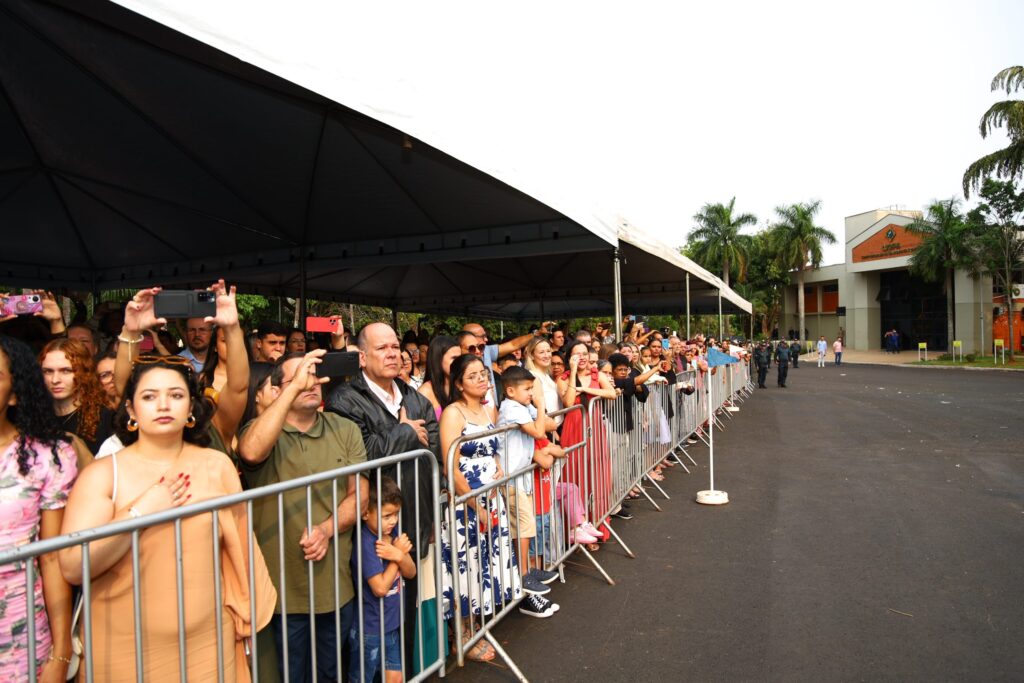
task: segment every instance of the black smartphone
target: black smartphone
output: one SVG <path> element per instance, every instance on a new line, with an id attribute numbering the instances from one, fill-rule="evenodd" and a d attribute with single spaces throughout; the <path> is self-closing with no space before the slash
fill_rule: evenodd
<path id="1" fill-rule="evenodd" d="M 216 313 L 216 292 L 205 290 L 166 290 L 157 294 L 154 298 L 154 311 L 157 318 L 173 319 L 207 317 L 214 317 Z"/>
<path id="2" fill-rule="evenodd" d="M 354 376 L 360 371 L 359 356 L 359 352 L 337 351 L 326 353 L 322 358 L 320 363 L 316 365 L 316 373 L 318 377 L 326 377 L 335 378 L 349 376 Z"/>

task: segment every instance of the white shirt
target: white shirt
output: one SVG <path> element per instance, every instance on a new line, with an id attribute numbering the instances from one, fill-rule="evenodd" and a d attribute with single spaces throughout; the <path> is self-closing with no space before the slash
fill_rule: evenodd
<path id="1" fill-rule="evenodd" d="M 819 340 L 817 344 L 817 349 L 820 354 L 825 354 L 827 350 L 827 342 L 824 340 Z"/>
<path id="2" fill-rule="evenodd" d="M 506 475 L 510 474 L 527 466 L 532 463 L 535 443 L 534 439 L 519 428 L 508 432 L 504 450 L 501 454 L 501 464 Z M 507 397 L 502 401 L 499 411 L 498 427 L 511 424 L 522 425 L 534 422 L 537 418 L 537 410 L 532 404 L 524 405 Z M 533 479 L 532 475 L 521 476 L 519 481 L 515 482 L 515 486 L 528 494 L 533 492 Z"/>
<path id="3" fill-rule="evenodd" d="M 402 400 L 402 395 L 395 381 L 391 380 L 390 392 L 386 392 L 368 377 L 364 370 L 363 375 L 364 380 L 372 392 L 384 405 L 387 409 L 396 419 L 399 417 Z"/>

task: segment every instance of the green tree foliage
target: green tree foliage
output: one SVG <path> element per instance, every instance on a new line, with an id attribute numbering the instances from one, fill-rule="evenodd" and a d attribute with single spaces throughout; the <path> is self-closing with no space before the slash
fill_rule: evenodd
<path id="1" fill-rule="evenodd" d="M 738 281 L 744 279 L 749 250 L 750 236 L 739 234 L 742 227 L 756 224 L 757 218 L 751 213 L 735 214 L 735 198 L 734 196 L 727 204 L 715 203 L 705 204 L 693 218 L 697 225 L 688 233 L 688 242 L 692 247 L 689 256 L 709 270 L 721 272 L 723 281 L 729 286 L 731 273 L 736 272 Z"/>
<path id="2" fill-rule="evenodd" d="M 1018 192 L 1013 181 L 1002 181 L 986 178 L 981 185 L 980 196 L 983 202 L 967 215 L 971 231 L 968 246 L 971 256 L 970 268 L 974 273 L 988 273 L 1007 296 L 1008 307 L 1013 298 L 1012 287 L 1017 272 L 1024 266 L 1024 191 Z M 1014 317 L 1011 313 L 1009 320 L 1009 338 L 1007 345 L 1012 360 L 1015 345 L 1011 340 L 1016 340 L 1020 333 L 1015 330 Z"/>
<path id="3" fill-rule="evenodd" d="M 952 199 L 933 202 L 927 209 L 927 216 L 922 220 L 917 220 L 905 227 L 907 231 L 923 238 L 921 243 L 910 258 L 910 270 L 927 281 L 935 282 L 943 281 L 947 305 L 947 349 L 951 349 L 955 335 L 955 296 L 954 273 L 956 268 L 966 265 L 970 259 L 967 247 L 968 227 L 961 211 L 959 199 Z"/>
<path id="4" fill-rule="evenodd" d="M 984 138 L 998 129 L 1005 128 L 1010 143 L 1004 148 L 983 157 L 970 165 L 963 176 L 963 188 L 965 197 L 969 197 L 972 190 L 978 190 L 985 178 L 993 175 L 1012 181 L 1019 179 L 1024 175 L 1024 100 L 1005 100 L 993 104 L 984 114 L 980 123 L 980 134 Z M 1024 87 L 1024 66 L 1013 66 L 1002 70 L 996 75 L 991 84 L 992 92 L 1003 90 L 1008 94 Z"/>
<path id="5" fill-rule="evenodd" d="M 771 238 L 779 265 L 787 270 L 795 270 L 797 279 L 797 304 L 799 315 L 799 337 L 802 347 L 805 341 L 805 316 L 804 285 L 806 271 L 816 269 L 820 266 L 822 258 L 822 245 L 835 243 L 836 239 L 835 235 L 825 228 L 815 225 L 815 217 L 821 207 L 821 200 L 776 207 L 778 220 L 771 228 Z"/>
<path id="6" fill-rule="evenodd" d="M 752 236 L 746 283 L 738 285 L 738 292 L 752 304 L 758 333 L 765 338 L 769 337 L 771 332 L 778 324 L 785 290 L 790 280 L 788 271 L 781 266 L 779 255 L 770 230 L 763 230 Z"/>

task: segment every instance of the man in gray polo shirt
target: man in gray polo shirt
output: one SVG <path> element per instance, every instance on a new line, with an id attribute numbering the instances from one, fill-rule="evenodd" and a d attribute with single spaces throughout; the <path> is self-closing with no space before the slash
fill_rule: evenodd
<path id="1" fill-rule="evenodd" d="M 315 654 L 318 680 L 337 681 L 341 675 L 336 666 L 336 649 L 342 646 L 354 620 L 353 586 L 350 565 L 352 528 L 356 519 L 355 475 L 338 482 L 338 498 L 343 498 L 337 511 L 333 510 L 332 481 L 311 486 L 313 527 L 307 528 L 306 488 L 283 494 L 283 529 L 279 528 L 277 496 L 253 501 L 253 528 L 280 598 L 272 622 L 282 680 L 312 681 L 312 661 Z M 318 350 L 305 354 L 292 354 L 281 358 L 282 379 L 278 398 L 258 417 L 245 426 L 240 434 L 238 449 L 246 482 L 251 489 L 366 461 L 366 455 L 359 429 L 353 422 L 334 413 L 320 413 L 321 383 L 328 379 L 316 377 L 315 368 L 325 351 Z M 334 598 L 334 560 L 328 550 L 337 527 L 339 596 Z M 309 561 L 313 569 L 312 606 L 317 630 L 314 650 L 309 616 L 310 608 Z M 360 483 L 362 514 L 369 486 L 365 480 Z M 287 639 L 288 678 L 283 677 L 285 632 Z M 340 610 L 340 641 L 335 631 L 335 612 Z M 280 553 L 280 536 L 284 535 L 284 557 Z M 279 569 L 283 560 L 284 577 Z"/>

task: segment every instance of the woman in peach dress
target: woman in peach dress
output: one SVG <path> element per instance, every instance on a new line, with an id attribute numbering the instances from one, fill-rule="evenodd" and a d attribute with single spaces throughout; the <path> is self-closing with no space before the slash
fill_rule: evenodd
<path id="1" fill-rule="evenodd" d="M 205 447 L 212 405 L 203 398 L 190 363 L 181 357 L 140 356 L 136 361 L 114 424 L 125 448 L 112 456 L 98 460 L 82 471 L 69 499 L 62 533 L 72 533 L 242 491 L 235 468 L 225 454 Z M 145 681 L 180 680 L 178 581 L 174 524 L 169 523 L 147 528 L 139 534 L 139 560 L 141 623 L 136 624 L 134 613 L 131 536 L 125 534 L 90 543 L 92 634 L 91 663 L 96 681 L 135 681 L 139 655 Z M 223 629 L 223 667 L 226 681 L 250 681 L 243 641 L 269 622 L 277 598 L 261 554 L 248 531 L 244 503 L 218 511 L 220 575 L 214 573 L 212 514 L 207 512 L 181 521 L 181 545 L 185 679 L 192 681 L 217 680 L 216 620 L 219 614 Z M 74 585 L 84 582 L 81 546 L 60 551 L 60 566 L 65 578 Z M 152 318 L 152 290 L 143 290 L 129 305 L 129 314 Z M 249 552 L 254 553 L 256 595 L 249 593 Z M 215 585 L 220 582 L 222 602 L 215 603 Z M 136 652 L 136 631 L 141 632 L 142 652 Z M 250 621 L 255 601 L 256 623 Z"/>

